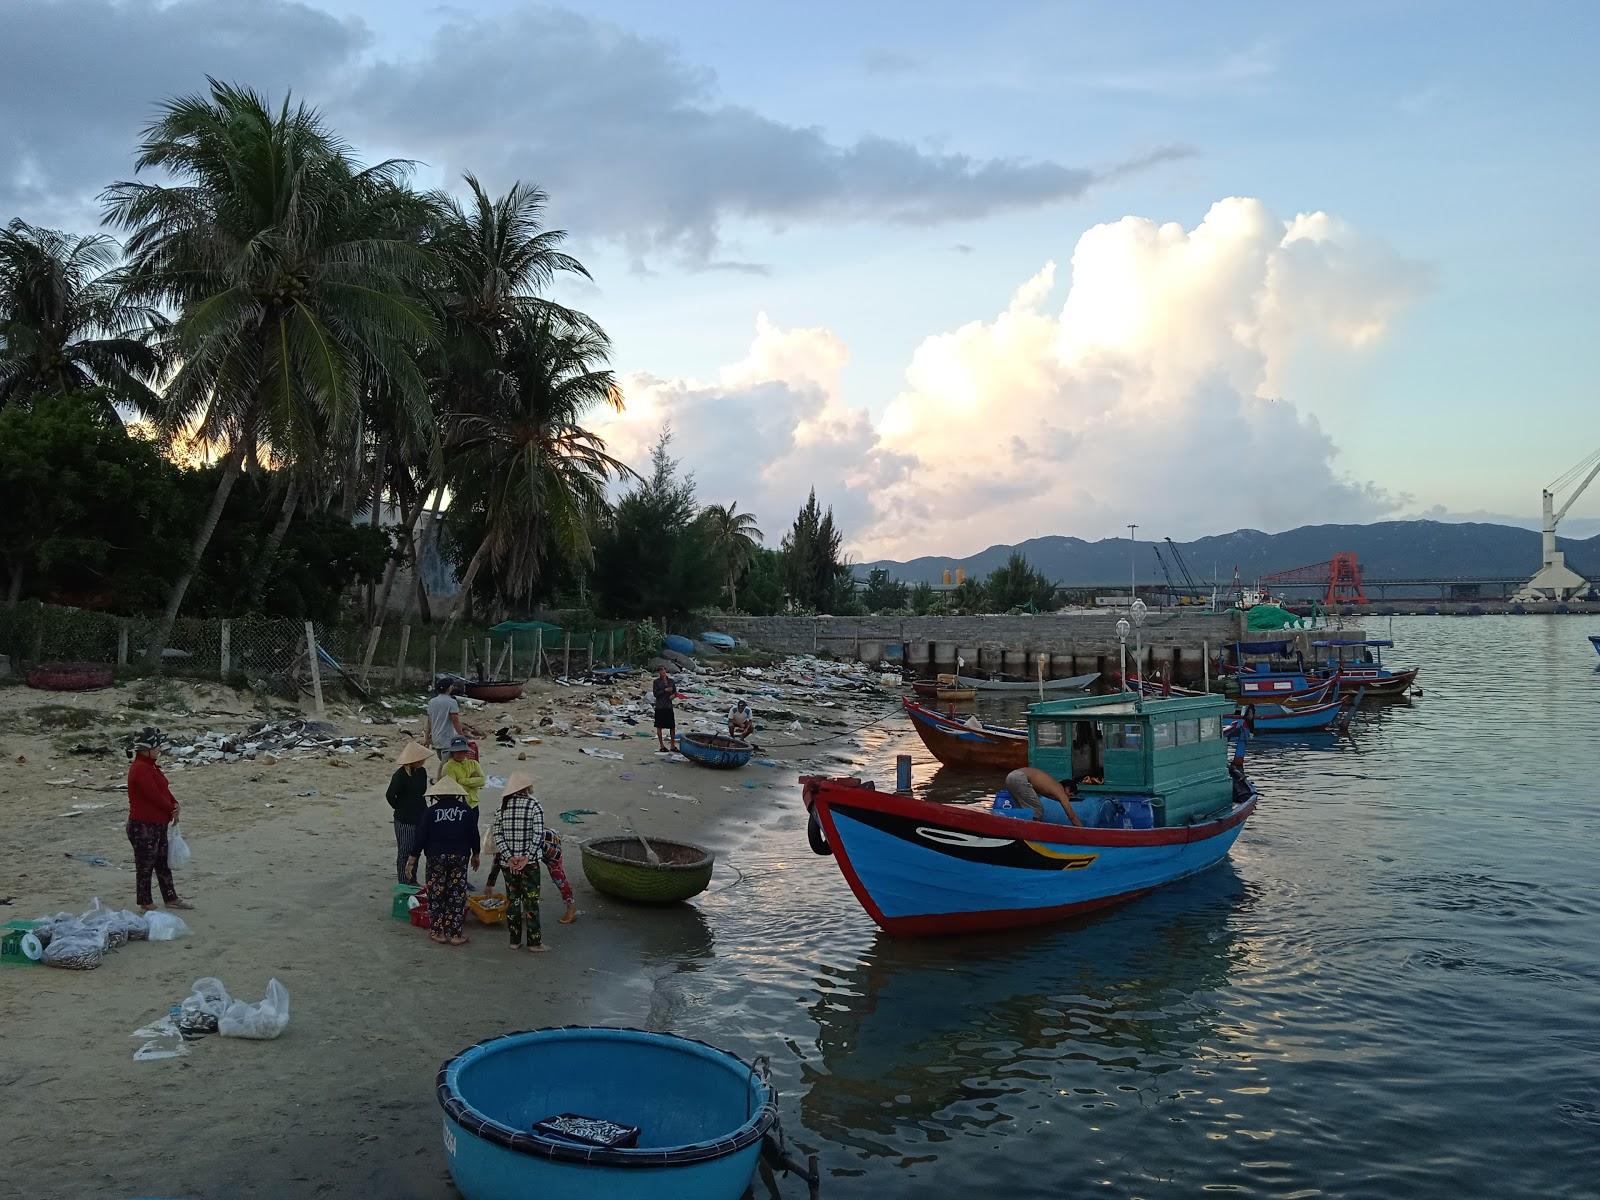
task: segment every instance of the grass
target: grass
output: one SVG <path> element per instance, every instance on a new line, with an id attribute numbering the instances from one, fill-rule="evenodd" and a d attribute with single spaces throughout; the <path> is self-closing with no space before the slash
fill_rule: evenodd
<path id="1" fill-rule="evenodd" d="M 89 729 L 101 723 L 104 715 L 94 710 L 59 704 L 42 704 L 29 709 L 31 716 L 41 729 L 72 731 Z"/>

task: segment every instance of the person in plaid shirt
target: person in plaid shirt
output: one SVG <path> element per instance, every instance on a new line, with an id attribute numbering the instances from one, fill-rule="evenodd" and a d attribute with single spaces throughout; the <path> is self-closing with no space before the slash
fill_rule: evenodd
<path id="1" fill-rule="evenodd" d="M 525 773 L 513 772 L 507 781 L 500 809 L 495 819 L 492 838 L 504 872 L 507 897 L 507 923 L 512 951 L 521 948 L 526 933 L 526 949 L 530 952 L 544 952 L 539 911 L 541 876 L 541 860 L 546 844 L 546 830 L 542 805 L 532 794 L 533 779 Z"/>

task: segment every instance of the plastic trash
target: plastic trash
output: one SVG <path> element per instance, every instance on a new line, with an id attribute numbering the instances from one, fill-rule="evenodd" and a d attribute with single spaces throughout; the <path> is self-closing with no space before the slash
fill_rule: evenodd
<path id="1" fill-rule="evenodd" d="M 174 821 L 168 828 L 168 858 L 169 866 L 174 869 L 180 869 L 189 865 L 192 856 L 190 848 L 180 832 L 179 822 Z"/>
<path id="2" fill-rule="evenodd" d="M 192 931 L 182 918 L 166 912 L 152 911 L 145 916 L 149 941 L 167 941 L 189 935 Z"/>
<path id="3" fill-rule="evenodd" d="M 589 747 L 581 747 L 581 753 L 588 756 L 616 761 L 624 761 L 624 755 L 618 752 Z"/>
<path id="4" fill-rule="evenodd" d="M 43 949 L 41 959 L 44 965 L 76 970 L 91 970 L 100 966 L 106 946 L 104 930 L 100 928 L 91 929 L 81 926 L 66 933 L 57 933 Z"/>
<path id="5" fill-rule="evenodd" d="M 33 932 L 29 931 L 23 934 L 20 943 L 21 952 L 25 958 L 36 962 L 41 960 L 44 948 L 38 937 Z"/>
<path id="6" fill-rule="evenodd" d="M 274 1039 L 281 1035 L 289 1021 L 289 994 L 280 982 L 274 978 L 269 981 L 266 995 L 259 1004 L 250 1004 L 237 1000 L 231 1002 L 220 1017 L 218 1031 L 222 1036 L 264 1040 Z"/>

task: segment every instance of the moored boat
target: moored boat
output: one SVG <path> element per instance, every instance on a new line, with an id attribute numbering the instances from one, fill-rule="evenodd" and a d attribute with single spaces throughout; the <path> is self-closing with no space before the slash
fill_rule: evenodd
<path id="1" fill-rule="evenodd" d="M 1047 692 L 1060 691 L 1081 691 L 1093 685 L 1100 677 L 1099 671 L 1086 674 L 1040 681 L 1015 681 L 959 675 L 955 677 L 959 686 L 977 691 L 988 691 L 1036 693 L 1042 690 Z"/>
<path id="2" fill-rule="evenodd" d="M 687 758 L 698 765 L 718 769 L 735 769 L 747 765 L 752 755 L 754 747 L 744 741 L 723 735 L 700 733 L 686 733 L 677 738 L 678 750 Z"/>
<path id="3" fill-rule="evenodd" d="M 1132 693 L 1044 702 L 1031 706 L 1028 718 L 1029 764 L 1060 778 L 1084 779 L 1073 807 L 1083 825 L 1073 825 L 1051 800 L 1046 820 L 1018 817 L 1014 808 L 938 804 L 909 795 L 879 791 L 857 780 L 804 777 L 814 848 L 834 856 L 849 887 L 872 919 L 891 935 L 924 935 L 969 932 L 1043 923 L 1130 899 L 1221 862 L 1258 803 L 1254 787 L 1230 767 L 1221 723 L 1232 704 L 1220 697 L 1145 700 Z"/>
<path id="4" fill-rule="evenodd" d="M 902 704 L 915 729 L 932 755 L 946 766 L 966 770 L 988 770 L 1006 772 L 1027 765 L 1028 739 L 1025 731 L 1002 726 L 990 726 L 974 720 L 970 723 L 938 713 L 904 699 Z"/>
<path id="5" fill-rule="evenodd" d="M 1394 646 L 1391 639 L 1330 639 L 1311 643 L 1313 648 L 1329 651 L 1324 665 L 1316 670 L 1317 677 L 1337 679 L 1339 690 L 1344 693 L 1364 692 L 1376 696 L 1404 696 L 1418 675 L 1421 668 L 1391 669 L 1382 663 L 1382 650 Z"/>
<path id="6" fill-rule="evenodd" d="M 1251 703 L 1242 705 L 1239 715 L 1229 720 L 1224 733 L 1233 738 L 1241 729 L 1253 735 L 1261 734 L 1319 732 L 1344 728 L 1361 702 L 1362 694 L 1358 692 L 1350 696 L 1337 696 L 1332 699 L 1312 704 L 1266 703 Z"/>
<path id="7" fill-rule="evenodd" d="M 1600 654 L 1600 635 L 1589 635 L 1589 639 L 1597 654 Z"/>

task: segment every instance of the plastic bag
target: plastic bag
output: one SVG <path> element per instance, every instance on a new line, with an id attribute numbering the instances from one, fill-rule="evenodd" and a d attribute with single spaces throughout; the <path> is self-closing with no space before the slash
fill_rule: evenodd
<path id="1" fill-rule="evenodd" d="M 145 916 L 148 941 L 166 941 L 189 935 L 192 931 L 182 919 L 170 913 L 159 911 L 152 911 Z"/>
<path id="2" fill-rule="evenodd" d="M 173 869 L 180 869 L 189 865 L 192 857 L 190 847 L 181 834 L 178 821 L 173 821 L 168 828 L 168 864 Z"/>
<path id="3" fill-rule="evenodd" d="M 101 965 L 105 948 L 104 931 L 84 928 L 65 935 L 57 934 L 43 950 L 41 961 L 46 965 L 65 969 L 84 970 L 94 969 Z"/>
<path id="4" fill-rule="evenodd" d="M 211 1032 L 218 1031 L 220 1019 L 232 1002 L 224 985 L 217 978 L 207 977 L 195 981 L 190 995 L 182 1001 L 180 1008 L 179 1029 L 186 1031 Z"/>
<path id="5" fill-rule="evenodd" d="M 226 1008 L 219 1019 L 219 1032 L 222 1036 L 264 1040 L 274 1039 L 283 1032 L 289 1021 L 289 994 L 280 982 L 274 978 L 269 981 L 266 995 L 260 1003 L 252 1005 L 235 999 Z"/>

